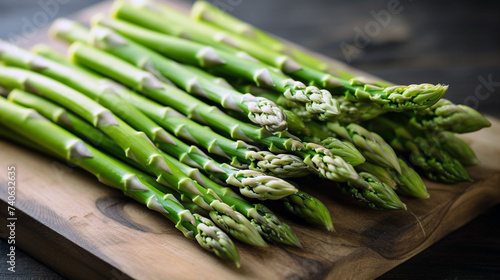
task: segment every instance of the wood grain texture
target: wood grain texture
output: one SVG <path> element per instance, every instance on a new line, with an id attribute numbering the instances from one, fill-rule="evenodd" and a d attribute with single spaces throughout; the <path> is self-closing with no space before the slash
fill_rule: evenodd
<path id="1" fill-rule="evenodd" d="M 17 230 L 19 247 L 68 278 L 160 279 L 164 278 L 177 279 L 195 278 L 210 279 L 316 279 L 320 278 L 341 279 L 370 279 L 378 276 L 411 257 L 469 221 L 486 209 L 500 201 L 500 146 L 495 142 L 500 132 L 500 122 L 492 119 L 493 127 L 464 137 L 476 151 L 483 164 L 468 170 L 476 182 L 453 185 L 445 185 L 426 182 L 431 194 L 431 200 L 403 199 L 410 211 L 377 212 L 361 207 L 337 192 L 325 181 L 317 181 L 312 184 L 306 180 L 299 182 L 311 193 L 320 197 L 332 213 L 337 232 L 329 233 L 319 228 L 314 228 L 284 216 L 304 245 L 303 249 L 273 246 L 261 250 L 237 242 L 243 266 L 238 270 L 206 252 L 193 241 L 185 239 L 167 220 L 119 193 L 100 184 L 91 176 L 82 171 L 0 140 L 0 212 L 4 221 L 6 205 L 5 201 L 7 166 L 13 164 L 17 166 L 18 186 L 17 205 L 19 217 Z M 85 22 L 95 11 L 106 9 L 109 4 L 105 3 L 87 11 L 78 18 Z"/>

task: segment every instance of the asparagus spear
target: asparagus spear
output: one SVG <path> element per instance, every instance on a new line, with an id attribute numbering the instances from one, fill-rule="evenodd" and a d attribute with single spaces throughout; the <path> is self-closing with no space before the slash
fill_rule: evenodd
<path id="1" fill-rule="evenodd" d="M 200 66 L 221 73 L 246 79 L 259 85 L 271 88 L 281 93 L 288 99 L 303 104 L 311 116 L 315 116 L 321 120 L 329 120 L 334 119 L 339 116 L 338 105 L 327 90 L 321 90 L 313 86 L 306 87 L 302 82 L 295 81 L 290 78 L 279 73 L 267 66 L 260 63 L 238 57 L 224 51 L 217 50 L 205 45 L 170 36 L 143 28 L 120 20 L 112 19 L 108 19 L 99 23 L 116 31 L 122 35 L 141 44 L 153 49 L 162 54 L 170 58 L 183 63 Z"/>
<path id="2" fill-rule="evenodd" d="M 323 226 L 329 231 L 334 231 L 334 229 L 329 210 L 326 207 L 320 200 L 304 192 L 299 190 L 296 194 L 291 195 L 283 199 L 283 204 L 286 210 L 296 216 L 300 217 L 306 221 L 310 223 L 318 225 Z"/>
<path id="3" fill-rule="evenodd" d="M 226 203 L 249 218 L 252 223 L 266 240 L 294 246 L 301 246 L 298 240 L 291 231 L 287 225 L 283 223 L 268 209 L 264 206 L 260 204 L 249 204 L 234 193 L 230 189 L 222 187 L 199 173 L 196 169 L 190 168 L 186 165 L 169 157 L 169 159 L 186 174 L 204 186 L 212 190 Z M 103 150 L 108 151 L 115 156 L 128 163 L 134 165 L 135 162 L 126 158 L 120 148 L 110 139 L 105 135 L 101 135 L 99 131 L 88 125 L 80 119 L 72 114 L 43 99 L 22 91 L 15 90 L 8 96 L 12 101 L 30 107 L 34 108 L 42 113 L 51 120 L 72 131 L 80 134 L 81 137 L 92 143 L 98 143 Z M 287 210 L 291 210 L 290 212 L 304 218 L 308 221 L 319 222 L 330 230 L 332 222 L 327 209 L 321 202 L 302 191 L 298 191 L 296 197 L 294 193 L 290 199 L 284 199 L 284 203 L 288 206 Z M 230 183 L 235 178 L 248 185 L 255 184 L 250 177 L 241 179 L 240 173 L 245 173 L 245 170 L 237 170 L 228 168 L 229 178 L 225 180 Z M 266 191 L 264 186 L 262 193 Z M 307 210 L 298 211 L 303 208 Z M 272 180 L 268 183 L 273 184 Z"/>
<path id="4" fill-rule="evenodd" d="M 90 143 L 95 143 L 104 150 L 110 153 L 123 161 L 135 166 L 137 163 L 125 155 L 118 145 L 105 135 L 100 135 L 98 130 L 90 126 L 84 121 L 54 104 L 42 98 L 20 90 L 14 89 L 9 95 L 10 100 L 24 106 L 34 109 L 45 117 L 76 134 L 80 135 Z M 231 226 L 226 225 L 227 214 L 216 211 L 209 211 L 211 217 L 213 217 L 217 224 L 225 229 L 238 239 L 245 242 L 258 246 L 265 246 L 265 244 L 257 231 L 253 227 L 249 221 L 242 217 L 239 218 L 240 225 L 231 221 Z M 176 159 L 164 153 L 159 153 L 164 157 L 171 162 L 190 178 L 201 184 L 205 182 L 199 172 L 194 172 L 194 169 L 184 168 L 180 164 Z M 163 192 L 169 192 L 168 189 L 147 176 L 142 176 L 141 179 L 145 180 Z M 192 202 L 193 197 L 186 193 L 181 191 L 182 196 Z M 254 182 L 246 182 L 246 185 L 253 185 L 258 193 L 259 186 Z M 154 175 L 142 166 L 139 165 L 139 169 Z M 221 199 L 217 195 L 207 190 L 207 193 Z M 203 203 L 193 200 L 199 206 L 203 206 Z M 236 216 L 241 216 L 238 212 Z"/>
<path id="5" fill-rule="evenodd" d="M 195 123 L 184 118 L 172 108 L 162 106 L 155 102 L 141 96 L 113 81 L 105 78 L 69 62 L 62 56 L 54 50 L 47 46 L 43 45 L 38 45 L 34 47 L 34 52 L 46 58 L 63 64 L 81 76 L 85 76 L 87 80 L 93 79 L 93 83 L 97 83 L 108 90 L 112 91 L 136 106 L 151 118 L 176 134 L 185 131 L 179 126 L 193 127 L 198 132 L 193 132 L 198 138 L 201 127 Z M 294 177 L 309 174 L 305 169 L 305 165 L 300 163 L 298 158 L 290 155 L 282 154 L 275 155 L 269 152 L 261 151 L 256 152 L 258 149 L 239 140 L 235 142 L 228 139 L 204 128 L 204 133 L 208 133 L 209 138 L 220 139 L 222 150 L 211 142 L 206 147 L 209 151 L 213 150 L 218 155 L 224 157 L 233 156 L 232 160 L 240 169 L 249 160 L 254 162 L 249 167 L 255 167 L 257 171 L 269 172 L 281 177 Z M 84 91 L 86 87 L 77 82 L 67 81 L 73 86 Z M 188 140 L 194 139 L 194 136 L 188 136 Z M 273 165 L 272 162 L 277 163 L 281 165 Z M 267 166 L 273 169 L 267 169 L 263 166 Z M 221 154 L 222 151 L 228 154 Z"/>
<path id="6" fill-rule="evenodd" d="M 317 74 L 314 78 L 317 86 L 324 87 L 332 83 L 336 83 L 336 79 L 332 78 L 330 74 L 324 73 L 318 73 L 311 69 L 306 69 L 302 66 L 297 64 L 293 59 L 286 55 L 280 53 L 240 36 L 235 36 L 222 30 L 203 23 L 194 21 L 187 16 L 165 5 L 151 1 L 143 1 L 140 3 L 131 1 L 125 2 L 115 2 L 116 17 L 124 18 L 135 23 L 166 34 L 173 36 L 185 38 L 199 43 L 213 46 L 213 47 L 241 57 L 256 61 L 260 60 L 262 65 L 265 63 L 281 72 L 296 75 L 300 77 Z M 158 27 L 155 25 L 166 19 L 168 23 L 169 27 Z M 137 10 L 140 16 L 130 11 L 133 9 Z M 146 21 L 143 17 L 147 17 Z"/>
<path id="7" fill-rule="evenodd" d="M 446 99 L 441 99 L 439 102 L 427 109 L 406 114 L 396 119 L 400 121 L 399 122 L 421 130 L 430 131 L 449 131 L 457 133 L 466 133 L 473 132 L 492 125 L 487 119 L 474 109 L 465 105 L 457 105 Z"/>
<path id="8" fill-rule="evenodd" d="M 181 12 L 172 9 L 167 5 L 152 1 L 142 1 L 140 2 L 128 1 L 115 2 L 114 9 L 115 16 L 172 36 L 183 37 L 204 44 L 211 45 L 219 49 L 231 52 L 243 51 L 258 59 L 263 62 L 284 72 L 301 78 L 307 82 L 314 80 L 314 84 L 322 87 L 335 86 L 338 81 L 329 74 L 321 72 L 303 65 L 299 65 L 290 57 L 264 45 L 259 44 L 247 38 L 229 33 L 222 29 L 204 23 L 199 21 L 197 22 L 192 20 Z"/>
<path id="9" fill-rule="evenodd" d="M 193 215 L 181 206 L 172 195 L 162 193 L 135 174 L 142 173 L 102 153 L 88 145 L 78 138 L 51 123 L 34 111 L 10 103 L 0 97 L 0 106 L 1 110 L 0 121 L 2 125 L 48 150 L 58 157 L 71 161 L 94 175 L 102 182 L 112 187 L 117 188 L 149 208 L 162 214 L 175 223 L 177 228 L 187 237 L 196 239 L 202 247 L 222 258 L 233 261 L 239 267 L 239 257 L 234 245 L 227 235 L 219 229 L 209 220 L 197 215 Z"/>
<path id="10" fill-rule="evenodd" d="M 121 1 L 115 2 L 114 9 L 115 16 L 173 36 L 186 36 L 192 40 L 203 44 L 207 44 L 216 48 L 221 47 L 225 49 L 228 45 L 235 48 L 244 50 L 258 59 L 274 67 L 280 68 L 284 72 L 301 81 L 312 86 L 316 86 L 330 90 L 335 94 L 343 95 L 350 100 L 365 100 L 380 104 L 387 111 L 401 111 L 428 107 L 438 101 L 446 90 L 448 86 L 426 84 L 416 85 L 382 87 L 373 85 L 361 78 L 355 78 L 348 80 L 334 77 L 327 73 L 319 71 L 300 65 L 300 67 L 285 67 L 282 61 L 293 61 L 288 57 L 276 52 L 269 48 L 256 44 L 249 40 L 226 33 L 222 30 L 211 26 L 190 20 L 180 12 L 173 10 L 166 5 L 156 4 L 149 1 L 135 2 L 130 4 Z"/>
<path id="11" fill-rule="evenodd" d="M 371 189 L 366 189 L 358 188 L 354 186 L 349 183 L 337 183 L 337 186 L 343 193 L 348 194 L 360 201 L 366 204 L 373 209 L 380 210 L 388 210 L 407 209 L 405 204 L 401 202 L 399 198 L 394 192 L 391 187 L 382 182 L 376 177 L 370 173 L 362 172 L 358 174 L 370 185 Z"/>
<path id="12" fill-rule="evenodd" d="M 70 108 L 77 114 L 98 128 L 116 142 L 123 150 L 128 157 L 134 160 L 156 176 L 159 183 L 182 192 L 202 207 L 210 211 L 217 211 L 222 215 L 233 219 L 234 230 L 238 231 L 240 227 L 249 222 L 236 214 L 229 206 L 221 202 L 204 188 L 184 174 L 161 154 L 144 133 L 138 132 L 133 129 L 106 109 L 80 93 L 64 85 L 33 72 L 10 67 L 0 67 L 0 84 L 9 88 L 22 88 L 57 102 L 63 106 Z M 262 240 L 262 244 L 256 243 L 258 247 L 266 243 Z M 254 240 L 245 240 L 250 243 Z"/>
<path id="13" fill-rule="evenodd" d="M 383 105 L 368 101 L 364 101 L 352 100 L 343 96 L 335 96 L 335 97 L 339 104 L 342 115 L 338 119 L 337 121 L 342 124 L 358 123 L 359 122 L 371 119 L 388 111 Z"/>
<path id="14" fill-rule="evenodd" d="M 212 190 L 226 203 L 239 212 L 245 214 L 265 239 L 270 242 L 281 243 L 293 246 L 297 246 L 301 247 L 300 241 L 295 236 L 288 225 L 279 221 L 279 220 L 268 208 L 261 204 L 249 204 L 238 196 L 231 190 L 221 186 L 203 176 L 203 185 Z M 333 225 L 329 211 L 323 203 L 318 199 L 300 190 L 295 193 L 285 197 L 281 200 L 287 211 L 294 215 L 302 218 L 306 221 L 310 223 L 323 226 L 329 231 L 333 231 Z M 193 174 L 193 179 L 201 177 L 195 176 L 196 172 L 190 171 L 186 164 L 179 163 L 176 165 L 187 174 Z"/>
<path id="15" fill-rule="evenodd" d="M 390 171 L 393 175 L 398 181 L 398 189 L 395 191 L 400 194 L 426 199 L 428 199 L 430 196 L 426 188 L 426 187 L 421 178 L 415 170 L 408 166 L 404 160 L 398 158 L 402 171 L 401 173 L 397 173 L 391 170 Z"/>

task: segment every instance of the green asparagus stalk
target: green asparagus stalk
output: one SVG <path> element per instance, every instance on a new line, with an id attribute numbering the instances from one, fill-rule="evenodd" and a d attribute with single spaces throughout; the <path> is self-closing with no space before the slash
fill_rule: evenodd
<path id="1" fill-rule="evenodd" d="M 191 168 L 184 164 L 169 157 L 172 162 L 191 178 L 206 187 L 212 190 L 226 203 L 239 212 L 244 214 L 264 237 L 269 241 L 295 246 L 300 246 L 300 243 L 287 225 L 283 223 L 268 209 L 264 206 L 260 204 L 249 204 L 238 196 L 230 189 L 222 187 L 206 177 L 200 174 L 197 169 Z M 105 135 L 100 135 L 100 132 L 70 113 L 45 100 L 22 91 L 14 90 L 9 96 L 10 100 L 23 105 L 34 108 L 41 112 L 55 122 L 67 127 L 68 129 L 77 133 L 88 142 L 97 143 L 104 150 L 109 152 L 120 159 L 134 165 L 135 162 L 127 159 L 119 147 L 110 139 Z M 324 212 L 326 208 L 321 208 L 321 203 L 317 201 L 317 208 L 311 208 L 307 214 L 314 218 L 318 217 L 322 218 L 326 216 Z M 324 219 L 324 223 L 331 224 L 331 220 Z M 251 184 L 251 179 L 242 180 Z M 300 191 L 302 197 L 304 192 Z M 297 198 L 291 201 L 296 202 Z M 191 209 L 197 206 L 192 205 Z M 240 176 L 233 176 L 237 178 Z"/>
<path id="2" fill-rule="evenodd" d="M 350 124 L 344 127 L 337 123 L 328 123 L 327 128 L 335 133 L 338 137 L 349 141 L 359 148 L 364 157 L 370 160 L 370 161 L 379 163 L 384 166 L 392 168 L 401 173 L 401 169 L 398 162 L 397 157 L 393 149 L 377 134 L 369 131 L 361 126 L 356 124 Z"/>
<path id="3" fill-rule="evenodd" d="M 204 1 L 196 1 L 191 10 L 191 15 L 194 19 L 208 23 L 232 33 L 244 36 L 261 44 L 281 53 L 290 55 L 297 61 L 302 64 L 320 71 L 327 71 L 328 65 L 322 61 L 297 49 L 285 44 L 262 31 L 228 14 L 209 3 Z"/>
<path id="4" fill-rule="evenodd" d="M 203 181 L 207 188 L 212 189 L 226 203 L 250 219 L 252 224 L 267 241 L 271 242 L 301 247 L 300 242 L 287 224 L 280 221 L 278 217 L 265 206 L 261 204 L 251 204 L 247 202 L 240 197 L 229 188 L 222 187 L 199 173 L 197 169 L 188 166 L 171 158 L 171 161 L 175 163 L 184 173 L 189 175 L 192 179 Z M 154 183 L 157 183 L 151 178 L 144 184 L 148 186 L 156 186 L 168 195 L 164 196 L 168 202 L 173 201 L 176 205 L 180 199 L 183 205 L 192 213 L 197 213 L 203 216 L 208 216 L 209 212 L 199 206 L 190 200 L 167 188 L 163 188 Z M 0 137 L 22 145 L 42 153 L 52 156 L 51 152 L 38 146 L 14 132 L 6 129 L 0 126 Z M 112 147 L 116 148 L 115 151 L 121 149 L 108 138 L 105 142 L 109 141 L 110 145 L 101 146 L 106 152 L 108 148 Z M 130 164 L 133 163 L 121 153 L 111 153 Z M 149 177 L 137 170 L 132 173 L 136 174 L 139 179 Z M 96 141 L 95 134 L 90 133 L 86 133 L 89 139 Z M 182 211 L 178 211 L 171 214 L 182 214 Z M 131 196 L 131 195 L 124 190 L 125 194 Z M 123 167 L 123 164 L 118 165 Z"/>
<path id="5" fill-rule="evenodd" d="M 73 65 L 67 65 L 77 72 L 79 76 L 86 76 L 88 80 L 94 79 L 94 83 L 97 83 L 119 95 L 140 109 L 147 115 L 176 135 L 193 141 L 199 144 L 203 144 L 208 151 L 226 158 L 232 157 L 232 164 L 240 168 L 244 168 L 249 167 L 254 170 L 272 174 L 281 177 L 295 177 L 309 174 L 307 167 L 298 157 L 285 154 L 281 154 L 275 155 L 269 152 L 261 151 L 256 151 L 256 148 L 241 141 L 232 141 L 200 126 L 193 122 L 181 117 L 181 115 L 170 108 L 164 107 L 130 91 L 109 80 L 101 78 L 94 74 L 90 74 L 82 69 Z M 51 51 L 46 49 L 41 51 L 46 55 L 60 61 L 61 59 Z M 85 91 L 85 86 L 78 83 L 72 85 L 79 90 Z M 187 149 L 183 149 L 183 153 L 188 153 Z M 295 189 L 288 186 L 289 191 Z"/>
<path id="6" fill-rule="evenodd" d="M 118 158 L 122 158 L 124 157 L 130 160 L 129 163 L 137 169 L 140 169 L 144 172 L 148 172 L 146 168 L 134 161 L 127 158 L 122 148 L 114 143 L 108 136 L 98 129 L 94 127 L 89 123 L 85 121 L 63 108 L 41 97 L 23 90 L 13 89 L 9 94 L 7 98 L 11 102 L 21 106 L 35 110 L 39 114 L 85 141 L 98 149 L 103 150 L 113 155 Z"/>
<path id="7" fill-rule="evenodd" d="M 204 188 L 181 172 L 178 168 L 165 158 L 144 134 L 136 131 L 114 115 L 107 109 L 101 106 L 82 94 L 64 85 L 33 72 L 10 67 L 0 67 L 0 83 L 7 88 L 22 88 L 50 99 L 68 108 L 98 128 L 117 143 L 123 150 L 128 157 L 134 160 L 156 176 L 159 183 L 182 192 L 195 202 L 209 211 L 216 211 L 225 217 L 233 219 L 233 230 L 237 231 L 244 225 L 249 222 L 236 214 L 229 206 L 223 203 Z M 256 243 L 257 246 L 262 246 L 262 243 Z M 244 240 L 250 243 L 254 240 Z"/>
<path id="8" fill-rule="evenodd" d="M 348 100 L 350 99 L 343 96 L 334 96 L 338 102 L 340 107 L 341 115 L 337 121 L 342 124 L 358 123 L 367 120 L 374 118 L 379 115 L 383 114 L 391 110 L 387 110 L 383 105 L 368 101 Z"/>
<path id="9" fill-rule="evenodd" d="M 143 179 L 146 186 L 154 186 L 152 187 L 158 186 L 168 199 L 174 201 L 177 205 L 181 200 L 183 206 L 193 214 L 198 214 L 202 216 L 209 216 L 209 212 L 187 198 L 183 197 L 177 192 L 169 188 L 165 188 L 157 183 L 154 179 L 134 169 L 134 173 L 139 179 Z M 50 151 L 21 136 L 15 132 L 0 126 L 0 139 L 5 139 L 17 144 L 20 144 L 37 152 L 39 152 L 52 157 L 58 157 Z M 191 170 L 182 171 L 194 179 L 199 177 L 193 174 L 199 173 L 197 169 L 191 168 Z M 134 162 L 127 158 L 122 154 L 118 153 L 119 158 L 130 164 L 135 165 Z M 114 147 L 120 150 L 120 148 L 109 139 L 108 139 L 111 143 L 110 147 Z M 88 136 L 90 140 L 96 140 L 95 138 L 96 134 Z M 19 90 L 13 90 L 14 92 Z M 106 148 L 102 149 L 106 151 Z M 64 160 L 64 158 L 58 158 Z"/>
<path id="10" fill-rule="evenodd" d="M 399 163 L 401 167 L 402 171 L 401 173 L 397 173 L 392 170 L 389 170 L 398 181 L 398 189 L 395 191 L 399 194 L 415 197 L 426 199 L 430 198 L 429 194 L 426 187 L 418 173 L 412 168 L 408 166 L 404 160 L 399 159 Z"/>
<path id="11" fill-rule="evenodd" d="M 235 36 L 225 31 L 204 23 L 194 21 L 187 16 L 173 9 L 166 5 L 152 1 L 132 2 L 126 3 L 122 2 L 115 2 L 116 16 L 127 19 L 132 22 L 169 35 L 179 37 L 188 38 L 193 41 L 203 44 L 210 45 L 215 48 L 236 54 L 238 50 L 242 51 L 271 66 L 285 73 L 296 76 L 309 83 L 311 79 L 311 85 L 322 87 L 336 86 L 337 80 L 327 73 L 323 73 L 298 64 L 290 57 L 256 43 L 246 38 L 239 36 Z M 159 27 L 156 25 L 162 21 L 167 23 L 169 27 Z M 135 13 L 131 13 L 133 8 L 141 15 L 139 16 Z"/>
<path id="12" fill-rule="evenodd" d="M 2 125 L 48 150 L 58 157 L 71 161 L 94 175 L 103 183 L 123 191 L 127 195 L 144 204 L 149 208 L 158 212 L 170 219 L 186 237 L 196 239 L 202 247 L 222 258 L 233 261 L 239 267 L 239 257 L 234 245 L 227 235 L 219 229 L 209 220 L 197 215 L 193 215 L 181 206 L 172 195 L 162 193 L 135 174 L 142 173 L 110 157 L 87 145 L 83 141 L 51 123 L 34 111 L 10 103 L 0 97 L 0 107 L 2 112 L 0 119 Z"/>
<path id="13" fill-rule="evenodd" d="M 204 186 L 212 190 L 226 203 L 238 211 L 246 216 L 266 240 L 277 243 L 281 243 L 294 246 L 301 246 L 298 240 L 286 224 L 282 223 L 271 211 L 261 204 L 249 204 L 240 198 L 233 192 L 230 189 L 222 187 L 199 173 L 196 169 L 190 168 L 186 165 L 171 158 L 168 158 L 187 175 Z M 57 122 L 61 119 L 70 119 L 73 126 L 69 127 L 70 131 L 74 127 L 75 132 L 83 134 L 81 136 L 91 142 L 100 142 L 100 147 L 130 164 L 134 164 L 134 162 L 126 159 L 118 147 L 105 135 L 101 138 L 98 135 L 97 139 L 92 138 L 99 134 L 99 131 L 95 132 L 92 127 L 87 127 L 85 122 L 83 122 L 77 117 L 66 111 L 67 118 L 58 118 L 53 121 Z M 17 93 L 12 92 L 9 97 L 14 101 L 23 103 L 38 110 L 41 109 L 50 117 L 52 112 L 60 112 L 64 109 L 57 108 L 43 100 L 32 95 L 30 97 L 25 93 L 21 92 Z M 327 211 L 323 204 L 319 200 L 315 200 L 316 207 L 309 207 L 307 214 L 308 220 L 312 219 L 321 221 L 328 227 L 332 223 L 325 211 Z M 231 170 L 227 174 L 237 174 L 229 177 L 228 182 L 234 181 L 234 177 L 246 184 L 250 185 L 255 184 L 251 178 L 241 179 L 239 173 L 244 173 L 244 170 L 227 169 Z M 296 199 L 287 200 L 286 197 L 284 201 L 295 208 L 305 207 L 301 201 Z M 302 196 L 309 196 L 302 191 L 300 191 L 296 194 Z M 67 125 L 67 122 L 62 122 L 61 125 Z M 297 214 L 297 211 L 292 211 L 292 214 Z M 262 193 L 266 191 L 264 186 Z M 247 173 L 253 173 L 248 170 Z"/>
<path id="14" fill-rule="evenodd" d="M 19 135 L 15 132 L 1 126 L 0 127 L 0 139 L 4 139 L 28 148 L 51 157 L 58 157 L 50 152 L 50 151 Z M 209 216 L 209 212 L 199 206 L 187 198 L 181 196 L 178 192 L 168 188 L 164 188 L 160 185 L 159 185 L 164 193 L 173 195 L 177 202 L 182 200 L 182 205 L 193 214 L 198 214 L 205 217 Z M 121 160 L 133 166 L 144 172 L 144 168 L 129 159 L 121 152 L 115 154 L 112 152 L 110 153 Z M 186 170 L 182 169 L 184 173 L 194 180 L 198 180 L 198 178 L 202 178 L 197 169 L 193 168 Z M 100 142 L 99 135 L 97 134 L 86 133 L 89 138 L 82 137 L 87 143 L 92 142 Z M 144 178 L 149 183 L 154 186 L 159 184 L 152 178 L 142 173 L 135 171 L 139 178 Z M 102 150 L 107 151 L 107 148 L 112 147 L 116 148 L 118 152 L 122 150 L 110 139 L 108 137 L 107 140 L 111 145 L 107 147 L 104 145 L 100 147 L 100 151 Z M 11 92 L 21 91 L 16 89 Z M 59 159 L 65 160 L 63 157 Z"/>
<path id="15" fill-rule="evenodd" d="M 426 84 L 416 85 L 382 87 L 369 84 L 362 78 L 355 78 L 348 80 L 334 77 L 327 73 L 294 63 L 300 67 L 285 67 L 282 61 L 293 61 L 288 57 L 276 52 L 269 48 L 256 44 L 250 40 L 238 36 L 234 36 L 212 26 L 193 21 L 179 12 L 171 9 L 166 5 L 156 4 L 151 1 L 134 2 L 130 4 L 120 1 L 115 3 L 114 10 L 115 16 L 129 21 L 172 36 L 186 36 L 192 40 L 204 44 L 208 44 L 216 48 L 227 48 L 227 45 L 245 51 L 263 62 L 280 69 L 294 78 L 312 86 L 316 86 L 330 90 L 335 94 L 345 95 L 346 99 L 360 101 L 364 100 L 380 104 L 387 111 L 401 111 L 428 107 L 438 101 L 446 90 L 448 86 Z"/>
<path id="16" fill-rule="evenodd" d="M 464 105 L 457 105 L 446 99 L 441 99 L 439 102 L 427 109 L 414 112 L 398 117 L 399 122 L 404 123 L 420 130 L 429 131 L 448 131 L 456 133 L 467 133 L 476 131 L 486 127 L 490 127 L 491 123 L 482 115 L 471 107 Z"/>
<path id="17" fill-rule="evenodd" d="M 299 190 L 296 194 L 291 195 L 283 199 L 283 204 L 286 210 L 296 216 L 300 217 L 306 221 L 310 223 L 318 225 L 323 226 L 329 231 L 334 231 L 334 229 L 329 210 L 326 207 L 320 200 L 304 192 Z"/>
<path id="18" fill-rule="evenodd" d="M 167 64 L 177 65 L 162 59 L 163 58 L 131 42 L 127 42 L 125 38 L 119 39 L 126 43 L 122 44 L 118 47 L 114 44 L 109 44 L 110 40 L 116 40 L 119 35 L 107 32 L 107 30 L 102 28 L 94 28 L 90 37 L 93 38 L 94 45 L 104 49 L 108 52 L 113 54 L 138 66 L 144 63 L 151 62 L 150 64 L 158 65 L 158 71 L 167 75 L 171 79 L 175 79 L 168 73 L 178 73 L 181 71 L 171 69 Z M 234 147 L 229 147 L 229 149 L 223 149 L 224 144 L 223 141 L 218 141 L 224 153 L 219 155 L 227 157 L 234 149 Z M 197 142 L 202 142 L 203 140 L 216 138 L 216 135 L 205 135 L 202 138 L 198 137 Z M 208 91 L 208 87 L 200 79 L 200 87 Z M 189 128 L 186 124 L 183 128 L 189 132 Z M 219 93 L 227 95 L 221 91 L 225 89 L 218 89 Z M 197 134 L 190 133 L 195 139 Z M 209 145 L 213 145 L 213 141 L 207 144 Z M 192 85 L 185 85 L 188 87 L 192 87 Z M 99 35 L 99 39 L 95 37 Z M 144 55 L 140 55 L 140 53 L 144 53 Z M 210 130 L 206 132 L 210 134 Z M 160 62 L 166 62 L 163 64 Z"/>
<path id="19" fill-rule="evenodd" d="M 408 155 L 411 164 L 419 168 L 429 179 L 448 183 L 452 183 L 471 180 L 467 172 L 463 166 L 458 160 L 448 153 L 442 148 L 436 135 L 432 133 L 417 133 L 411 131 L 408 127 L 402 126 L 395 121 L 384 116 L 380 116 L 370 121 L 369 128 L 380 135 L 397 151 Z"/>
<path id="20" fill-rule="evenodd" d="M 367 204 L 370 208 L 378 210 L 388 210 L 407 209 L 405 204 L 401 202 L 401 201 L 391 187 L 382 182 L 376 177 L 370 173 L 362 172 L 358 174 L 363 178 L 363 180 L 370 185 L 371 189 L 366 189 L 358 188 L 349 183 L 345 184 L 337 183 L 337 187 L 344 193 L 350 195 L 358 200 L 363 203 Z"/>
<path id="21" fill-rule="evenodd" d="M 194 21 L 181 12 L 173 10 L 167 5 L 163 5 L 159 3 L 151 1 L 142 1 L 141 3 L 129 1 L 114 2 L 113 11 L 115 16 L 172 36 L 186 38 L 204 44 L 210 45 L 214 43 L 220 49 L 231 53 L 235 53 L 240 50 L 274 67 L 283 71 L 296 71 L 302 69 L 297 63 L 285 55 L 270 51 L 262 46 L 244 38 L 230 34 L 224 31 L 203 23 Z M 168 27 L 157 27 L 156 24 L 161 23 Z M 136 10 L 140 16 L 131 13 L 131 10 Z M 146 19 L 141 17 L 147 17 Z"/>
<path id="22" fill-rule="evenodd" d="M 442 148 L 451 155 L 453 155 L 462 165 L 467 166 L 472 166 L 479 165 L 480 162 L 476 155 L 469 145 L 463 140 L 456 136 L 452 133 L 447 131 L 443 131 L 437 135 Z"/>
<path id="23" fill-rule="evenodd" d="M 313 86 L 306 87 L 302 82 L 295 81 L 290 78 L 275 71 L 266 65 L 235 56 L 229 53 L 212 48 L 205 45 L 170 36 L 143 28 L 120 20 L 113 19 L 109 19 L 99 23 L 116 31 L 126 37 L 150 48 L 170 58 L 183 63 L 200 66 L 227 75 L 240 77 L 261 86 L 272 88 L 282 94 L 288 99 L 303 104 L 312 117 L 314 116 L 321 120 L 329 120 L 334 119 L 339 116 L 338 105 L 327 90 L 321 90 Z"/>
<path id="24" fill-rule="evenodd" d="M 285 114 L 287 117 L 288 127 L 288 131 L 293 134 L 304 135 L 309 135 L 310 133 L 309 129 L 306 126 L 304 122 L 295 112 L 282 108 L 282 110 Z"/>
<path id="25" fill-rule="evenodd" d="M 440 148 L 438 142 L 422 137 L 416 137 L 412 142 L 408 141 L 404 142 L 405 147 L 410 153 L 410 159 L 411 163 L 421 168 L 426 176 L 430 179 L 435 181 L 439 181 L 447 183 L 453 183 L 465 181 L 472 181 L 462 164 L 455 158 Z"/>

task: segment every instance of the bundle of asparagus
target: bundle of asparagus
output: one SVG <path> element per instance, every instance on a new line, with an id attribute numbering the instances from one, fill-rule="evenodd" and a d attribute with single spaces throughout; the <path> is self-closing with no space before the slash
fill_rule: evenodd
<path id="1" fill-rule="evenodd" d="M 281 221 L 263 202 L 274 199 L 286 212 L 333 231 L 331 213 L 322 202 L 292 181 L 295 177 L 318 176 L 317 180 L 331 180 L 341 193 L 347 194 L 374 209 L 407 209 L 397 194 L 426 199 L 430 197 L 424 183 L 414 167 L 430 179 L 451 183 L 471 180 L 464 166 L 479 164 L 475 154 L 455 133 L 466 133 L 490 126 L 489 122 L 472 108 L 441 99 L 448 86 L 427 84 L 396 86 L 384 81 L 363 78 L 328 64 L 241 21 L 202 1 L 194 4 L 191 18 L 162 3 L 150 1 L 115 1 L 110 17 L 95 15 L 90 29 L 67 19 L 58 19 L 51 28 L 52 35 L 71 44 L 68 59 L 46 46 L 38 46 L 31 52 L 0 41 L 0 87 L 6 90 L 8 99 L 0 98 L 0 137 L 61 159 L 70 161 L 93 174 L 102 182 L 121 191 L 170 219 L 186 237 L 196 239 L 202 247 L 239 266 L 238 253 L 229 236 L 255 246 L 266 246 L 268 242 L 300 247 L 301 243 L 287 224 Z"/>

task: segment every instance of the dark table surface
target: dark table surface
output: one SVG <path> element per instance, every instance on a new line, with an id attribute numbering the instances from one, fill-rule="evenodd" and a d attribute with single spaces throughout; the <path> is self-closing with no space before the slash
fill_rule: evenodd
<path id="1" fill-rule="evenodd" d="M 288 0 L 217 0 L 209 2 L 223 3 L 229 12 L 265 30 L 395 83 L 443 83 L 451 85 L 445 97 L 457 103 L 467 104 L 486 114 L 500 118 L 500 1 L 464 1 L 450 0 L 434 1 L 390 0 L 338 1 L 318 0 L 314 1 Z M 381 279 L 500 279 L 500 206 L 496 206 L 426 250 L 380 277 Z M 70 15 L 99 1 L 51 0 L 32 1 L 28 0 L 0 1 L 0 39 L 30 41 L 33 32 L 41 30 L 57 17 Z M 7 263 L 0 261 L 0 279 L 63 279 L 58 274 L 18 249 L 17 273 L 13 274 L 7 272 Z M 1 238 L 0 249 L 4 259 L 7 249 L 7 243 Z M 389 9 L 387 5 L 394 5 L 398 8 Z"/>

